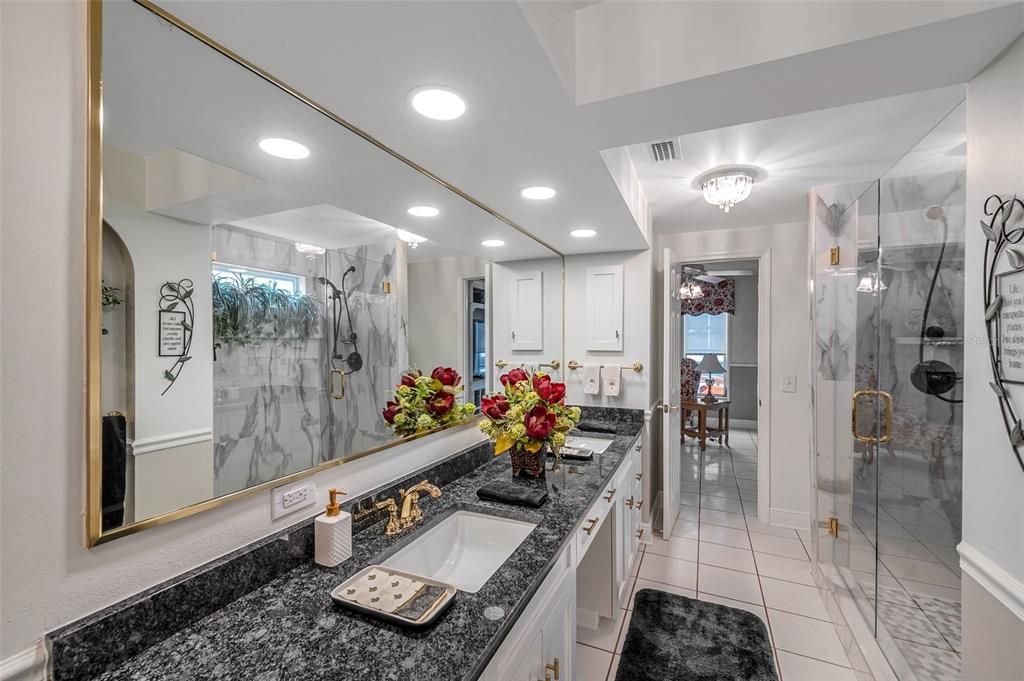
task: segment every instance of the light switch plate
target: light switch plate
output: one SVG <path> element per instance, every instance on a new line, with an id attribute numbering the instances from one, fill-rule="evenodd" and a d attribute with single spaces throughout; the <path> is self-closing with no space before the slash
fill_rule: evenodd
<path id="1" fill-rule="evenodd" d="M 285 485 L 272 489 L 272 519 L 275 520 L 283 516 L 316 504 L 317 489 L 315 483 L 311 481 L 301 481 L 301 482 Z"/>
<path id="2" fill-rule="evenodd" d="M 783 375 L 782 392 L 787 393 L 796 393 L 796 375 Z"/>

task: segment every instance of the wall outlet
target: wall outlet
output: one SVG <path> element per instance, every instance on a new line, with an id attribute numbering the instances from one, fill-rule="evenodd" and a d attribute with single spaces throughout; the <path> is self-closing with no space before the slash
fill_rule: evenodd
<path id="1" fill-rule="evenodd" d="M 783 375 L 782 386 L 782 392 L 787 393 L 794 393 L 797 391 L 796 382 L 796 375 Z"/>
<path id="2" fill-rule="evenodd" d="M 272 489 L 272 519 L 275 520 L 283 516 L 316 504 L 317 489 L 315 483 L 308 481 L 304 481 L 295 484 L 285 485 Z"/>

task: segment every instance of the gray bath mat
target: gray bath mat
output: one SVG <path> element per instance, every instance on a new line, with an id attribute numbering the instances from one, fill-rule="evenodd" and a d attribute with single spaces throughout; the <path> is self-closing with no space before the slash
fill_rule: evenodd
<path id="1" fill-rule="evenodd" d="M 747 611 L 651 589 L 642 589 L 636 593 L 633 612 L 616 675 L 616 681 L 779 681 L 774 667 L 772 650 L 765 625 L 757 616 Z"/>

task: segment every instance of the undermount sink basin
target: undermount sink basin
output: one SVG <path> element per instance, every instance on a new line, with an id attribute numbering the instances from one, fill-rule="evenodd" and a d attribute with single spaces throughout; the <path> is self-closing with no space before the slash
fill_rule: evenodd
<path id="1" fill-rule="evenodd" d="M 462 591 L 476 593 L 523 541 L 537 525 L 531 523 L 466 511 L 458 511 L 423 533 L 407 546 L 393 556 L 384 561 L 383 565 L 451 584 Z"/>
<path id="2" fill-rule="evenodd" d="M 566 438 L 566 445 L 572 447 L 583 448 L 592 450 L 596 454 L 603 453 L 611 444 L 613 440 L 600 438 L 588 437 L 575 435 L 571 435 Z"/>

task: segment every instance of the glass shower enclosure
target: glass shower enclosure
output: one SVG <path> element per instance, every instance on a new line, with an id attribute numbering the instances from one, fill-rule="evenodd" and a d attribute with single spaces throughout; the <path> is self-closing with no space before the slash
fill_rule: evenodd
<path id="1" fill-rule="evenodd" d="M 814 424 L 816 577 L 846 626 L 840 632 L 853 663 L 876 672 L 878 665 L 859 653 L 864 635 L 876 639 L 891 670 L 900 681 L 960 679 L 960 568 L 956 549 L 961 533 L 963 324 L 966 138 L 965 106 L 961 105 L 947 115 L 881 178 L 859 184 L 816 189 L 812 209 L 813 330 L 815 345 L 812 362 Z"/>

